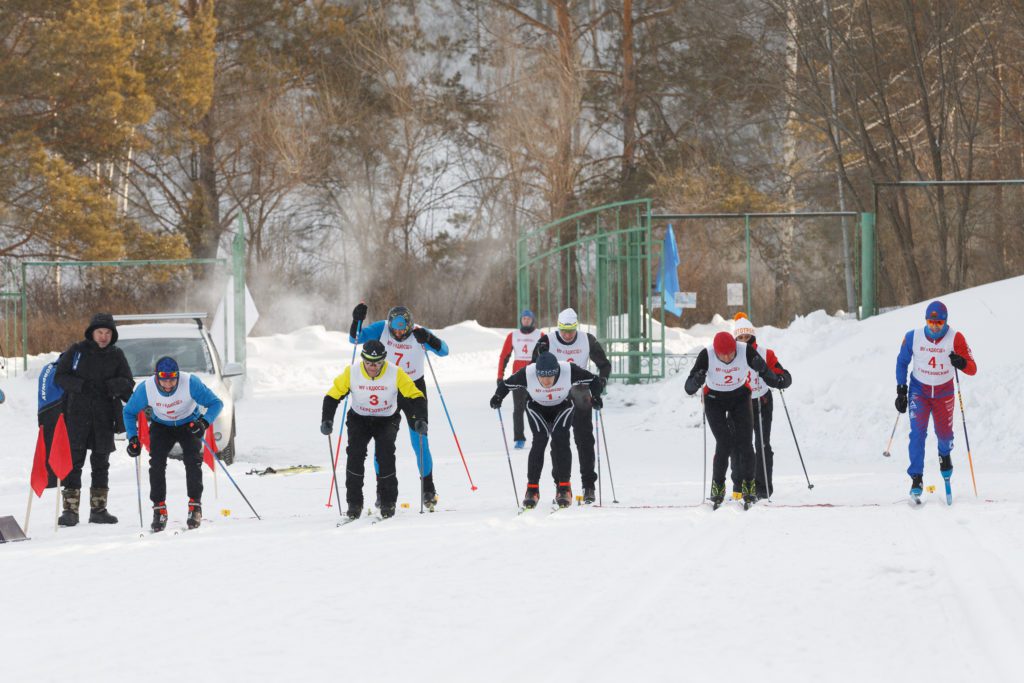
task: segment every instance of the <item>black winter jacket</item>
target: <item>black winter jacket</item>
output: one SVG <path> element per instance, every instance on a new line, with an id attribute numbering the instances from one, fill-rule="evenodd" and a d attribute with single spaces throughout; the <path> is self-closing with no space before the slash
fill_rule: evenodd
<path id="1" fill-rule="evenodd" d="M 114 434 L 124 432 L 122 408 L 134 389 L 134 383 L 130 367 L 121 349 L 116 346 L 117 332 L 110 316 L 95 316 L 85 334 L 85 339 L 74 344 L 63 354 L 57 366 L 55 382 L 65 390 L 67 403 L 65 411 L 70 447 L 74 450 L 89 449 L 97 453 L 111 453 L 114 449 Z M 92 338 L 92 333 L 98 326 L 113 330 L 112 342 L 102 350 Z"/>

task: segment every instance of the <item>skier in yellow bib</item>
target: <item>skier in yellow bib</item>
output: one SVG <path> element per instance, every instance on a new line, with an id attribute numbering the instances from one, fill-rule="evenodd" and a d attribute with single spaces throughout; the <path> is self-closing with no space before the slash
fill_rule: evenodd
<path id="1" fill-rule="evenodd" d="M 332 434 L 334 415 L 341 400 L 351 393 L 350 407 L 346 417 L 348 436 L 346 470 L 346 499 L 348 506 L 347 515 L 351 520 L 359 517 L 363 507 L 363 490 L 365 462 L 369 441 L 374 439 L 376 459 L 380 469 L 377 474 L 381 517 L 388 518 L 395 514 L 398 489 L 395 460 L 395 443 L 401 420 L 398 410 L 400 396 L 409 401 L 411 421 L 418 435 L 425 437 L 427 433 L 426 402 L 424 395 L 404 370 L 386 361 L 387 351 L 381 341 L 374 339 L 364 343 L 360 361 L 347 368 L 334 380 L 323 401 L 321 431 L 325 435 Z"/>

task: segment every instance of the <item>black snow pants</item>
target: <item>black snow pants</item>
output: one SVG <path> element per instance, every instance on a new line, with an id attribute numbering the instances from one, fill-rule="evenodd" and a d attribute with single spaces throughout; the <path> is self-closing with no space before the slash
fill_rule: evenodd
<path id="1" fill-rule="evenodd" d="M 552 474 L 556 485 L 569 483 L 571 476 L 571 453 L 569 439 L 574 407 L 570 399 L 554 406 L 544 406 L 532 401 L 528 403 L 526 411 L 532 434 L 532 441 L 528 459 L 528 484 L 538 484 L 543 468 L 545 451 L 550 439 L 552 458 Z"/>
<path id="2" fill-rule="evenodd" d="M 573 419 L 573 433 L 578 455 L 581 478 L 583 489 L 595 487 L 597 478 L 595 467 L 595 441 L 593 411 L 591 403 L 591 393 L 588 387 L 577 386 L 572 389 L 571 395 L 575 408 Z"/>
<path id="3" fill-rule="evenodd" d="M 150 499 L 154 504 L 165 502 L 167 493 L 166 472 L 168 456 L 175 443 L 181 445 L 186 475 L 186 485 L 188 498 L 200 503 L 203 491 L 203 472 L 202 443 L 201 438 L 193 435 L 185 425 L 175 426 L 164 425 L 154 420 L 150 424 L 150 463 L 149 467 Z"/>
<path id="4" fill-rule="evenodd" d="M 743 388 L 728 392 L 720 392 L 712 391 L 705 395 L 705 407 L 708 423 L 716 440 L 716 444 L 713 462 L 712 481 L 724 487 L 727 470 L 731 456 L 733 470 L 739 478 L 740 482 L 752 481 L 754 477 L 754 451 L 752 441 L 752 411 L 749 389 Z"/>
<path id="5" fill-rule="evenodd" d="M 773 393 L 769 391 L 758 399 L 752 400 L 752 426 L 754 437 L 754 459 L 756 490 L 758 496 L 766 497 L 775 491 L 772 482 L 773 462 L 773 450 L 771 444 L 771 432 L 773 413 Z M 733 491 L 741 491 L 741 482 L 735 469 L 733 469 L 732 476 Z M 765 467 L 767 465 L 767 484 L 766 486 Z M 764 445 L 762 460 L 762 432 Z"/>
<path id="6" fill-rule="evenodd" d="M 373 417 L 361 415 L 350 409 L 347 414 L 346 423 L 348 434 L 346 469 L 346 500 L 350 507 L 361 507 L 363 503 L 363 488 L 365 472 L 365 461 L 367 456 L 369 441 L 373 439 L 377 468 L 377 488 L 382 505 L 394 506 L 397 500 L 398 490 L 395 456 L 397 435 L 401 424 L 401 413 L 397 411 L 393 415 L 385 417 Z"/>
<path id="7" fill-rule="evenodd" d="M 513 427 L 514 441 L 525 441 L 525 415 L 528 398 L 526 390 L 522 388 L 515 388 L 511 390 L 513 402 Z"/>

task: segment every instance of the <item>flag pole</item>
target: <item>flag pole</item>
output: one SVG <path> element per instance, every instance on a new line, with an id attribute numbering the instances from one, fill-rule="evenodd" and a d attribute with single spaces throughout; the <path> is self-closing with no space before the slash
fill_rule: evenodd
<path id="1" fill-rule="evenodd" d="M 55 511 L 54 528 L 55 534 L 59 529 L 60 501 L 61 495 L 60 497 L 61 484 L 62 480 L 58 478 L 57 483 L 55 502 Z"/>
<path id="2" fill-rule="evenodd" d="M 27 537 L 28 534 L 29 524 L 32 507 L 34 490 L 33 492 L 32 488 L 30 483 L 30 488 L 29 495 L 26 512 L 24 524 L 24 531 Z"/>

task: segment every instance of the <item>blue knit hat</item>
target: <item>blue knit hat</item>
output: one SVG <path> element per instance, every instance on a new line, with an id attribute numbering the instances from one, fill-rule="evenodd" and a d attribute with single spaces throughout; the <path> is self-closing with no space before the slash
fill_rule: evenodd
<path id="1" fill-rule="evenodd" d="M 528 317 L 536 323 L 536 317 L 533 311 L 527 308 L 523 309 L 520 315 L 520 318 L 524 317 Z"/>
<path id="2" fill-rule="evenodd" d="M 937 300 L 930 303 L 927 308 L 925 316 L 926 320 L 940 320 L 944 322 L 948 320 L 948 312 L 946 306 L 941 301 Z"/>
<path id="3" fill-rule="evenodd" d="M 155 373 L 158 378 L 169 379 L 178 377 L 179 373 L 179 367 L 175 359 L 167 356 L 161 358 L 156 362 Z"/>

